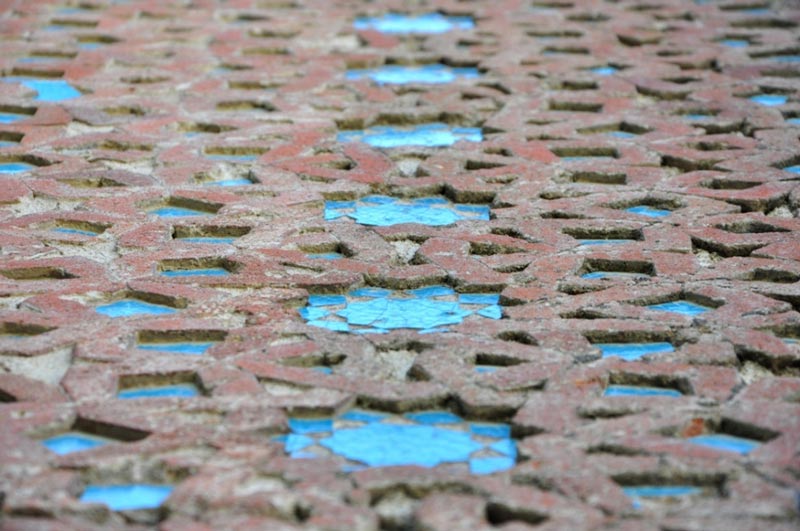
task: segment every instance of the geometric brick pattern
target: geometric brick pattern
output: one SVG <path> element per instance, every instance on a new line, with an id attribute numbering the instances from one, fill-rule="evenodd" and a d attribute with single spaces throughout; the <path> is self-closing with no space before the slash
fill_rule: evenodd
<path id="1" fill-rule="evenodd" d="M 616 0 L 381 2 L 247 0 L 178 2 L 95 0 L 84 2 L 13 2 L 0 12 L 2 43 L 0 105 L 0 505 L 4 529 L 233 529 L 430 530 L 521 529 L 796 529 L 800 518 L 800 57 L 798 4 L 788 0 Z M 472 475 L 461 465 L 372 467 L 347 472 L 335 458 L 293 459 L 279 440 L 293 418 L 337 417 L 356 407 L 398 416 L 444 410 L 470 422 L 506 423 L 516 444 L 516 466 L 485 475 Z M 382 334 L 350 334 L 308 324 L 301 314 L 310 296 L 342 295 L 361 288 L 412 290 L 443 285 L 460 294 L 499 294 L 502 319 L 471 317 L 428 335 L 401 328 Z M 490 207 L 490 220 L 466 216 L 439 227 L 413 223 L 369 227 L 347 217 L 326 221 L 325 202 L 354 202 L 371 195 Z M 450 146 L 374 147 L 353 132 L 427 125 L 480 132 Z M 172 492 L 160 508 L 116 512 L 101 504 L 79 502 L 87 486 L 150 485 Z M 383 33 L 354 20 L 392 13 L 423 14 L 435 11 L 462 21 L 450 31 L 422 34 Z M 349 72 L 425 64 L 471 70 L 444 83 L 383 84 Z M 101 437 L 107 444 L 59 456 L 40 441 L 74 432 Z M 672 348 L 630 360 L 602 354 L 606 344 L 669 343 Z M 188 396 L 123 399 L 121 391 L 190 384 Z M 696 436 L 745 438 L 747 453 L 697 445 Z M 160 311 L 113 318 L 95 309 L 119 301 Z M 683 300 L 708 310 L 691 316 L 651 306 Z M 609 385 L 652 390 L 607 397 Z"/>

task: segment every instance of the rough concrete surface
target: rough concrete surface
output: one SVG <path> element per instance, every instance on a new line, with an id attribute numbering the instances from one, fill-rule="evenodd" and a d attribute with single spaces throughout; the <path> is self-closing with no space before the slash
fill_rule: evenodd
<path id="1" fill-rule="evenodd" d="M 482 530 L 486 529 L 795 530 L 800 524 L 800 7 L 795 0 L 514 0 L 376 1 L 336 0 L 0 0 L 0 505 L 2 530 Z M 430 410 L 452 413 L 471 423 L 507 424 L 517 451 L 481 449 L 473 463 L 365 467 L 317 444 L 311 452 L 292 451 L 309 419 L 335 418 L 340 431 L 353 410 L 389 415 L 398 426 L 413 424 L 411 414 Z M 128 510 L 80 500 L 90 485 L 170 485 L 172 494 L 152 507 Z M 475 22 L 432 34 L 389 34 L 361 22 L 389 13 L 430 14 Z M 382 196 L 397 199 L 400 210 L 428 197 L 442 223 L 368 224 Z M 443 123 L 423 135 L 455 135 L 453 145 L 382 147 L 368 142 L 395 142 L 382 127 L 410 128 Z M 105 445 L 59 455 L 41 442 L 68 432 L 104 437 Z M 359 71 L 384 68 L 447 77 L 443 82 L 383 83 Z M 124 392 L 173 385 L 195 396 L 125 399 Z M 654 354 L 613 355 L 614 344 L 662 345 Z M 697 444 L 709 435 L 746 445 L 740 452 Z M 112 317 L 120 301 L 126 310 L 145 303 L 160 313 Z M 443 285 L 450 291 L 417 292 L 426 309 L 410 310 L 411 291 Z M 479 474 L 475 463 L 504 463 L 508 464 Z M 689 313 L 671 311 L 663 303 L 684 303 Z"/>

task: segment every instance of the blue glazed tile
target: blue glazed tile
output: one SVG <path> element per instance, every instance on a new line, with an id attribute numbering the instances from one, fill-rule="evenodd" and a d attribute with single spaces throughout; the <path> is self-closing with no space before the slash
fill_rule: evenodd
<path id="1" fill-rule="evenodd" d="M 781 168 L 785 171 L 792 172 L 790 173 L 800 174 L 800 165 L 794 165 L 792 166 Z"/>
<path id="2" fill-rule="evenodd" d="M 484 446 L 472 440 L 469 434 L 427 425 L 406 425 L 371 423 L 359 428 L 336 430 L 333 435 L 321 440 L 320 444 L 337 454 L 357 462 L 372 466 L 416 465 L 426 467 L 433 467 L 443 463 L 468 461 L 471 454 Z"/>
<path id="3" fill-rule="evenodd" d="M 462 30 L 474 28 L 474 21 L 469 17 L 444 16 L 438 13 L 431 13 L 417 16 L 409 16 L 398 14 L 389 14 L 373 18 L 365 17 L 357 18 L 353 25 L 356 30 L 374 30 L 381 33 L 394 34 L 435 34 L 448 32 L 452 30 Z"/>
<path id="4" fill-rule="evenodd" d="M 91 231 L 69 228 L 58 227 L 51 229 L 52 232 L 61 233 L 59 234 L 77 235 L 93 237 L 97 236 L 97 233 Z"/>
<path id="5" fill-rule="evenodd" d="M 215 245 L 226 244 L 232 244 L 236 238 L 230 237 L 190 237 L 186 238 L 174 238 L 179 241 L 188 243 L 209 244 Z"/>
<path id="6" fill-rule="evenodd" d="M 148 211 L 150 214 L 162 217 L 176 217 L 199 216 L 205 216 L 211 213 L 182 207 L 165 206 Z"/>
<path id="7" fill-rule="evenodd" d="M 780 63 L 800 63 L 800 55 L 778 55 L 774 56 L 770 56 L 769 59 Z"/>
<path id="8" fill-rule="evenodd" d="M 649 309 L 659 311 L 664 311 L 689 316 L 695 316 L 706 312 L 712 309 L 707 307 L 687 301 L 674 301 L 665 303 L 652 305 L 648 306 Z"/>
<path id="9" fill-rule="evenodd" d="M 329 311 L 321 307 L 317 306 L 309 306 L 298 310 L 302 318 L 308 321 L 313 321 L 323 319 L 331 314 Z"/>
<path id="10" fill-rule="evenodd" d="M 497 305 L 499 302 L 499 294 L 483 294 L 480 293 L 476 294 L 461 294 L 458 299 L 460 304 L 469 304 L 492 305 Z"/>
<path id="11" fill-rule="evenodd" d="M 800 344 L 800 340 L 793 338 L 787 337 L 783 337 L 782 340 L 785 344 L 793 345 Z"/>
<path id="12" fill-rule="evenodd" d="M 733 48 L 741 48 L 748 47 L 750 43 L 746 40 L 738 39 L 727 39 L 719 41 L 722 45 Z"/>
<path id="13" fill-rule="evenodd" d="M 35 167 L 30 164 L 22 162 L 7 162 L 5 163 L 0 163 L 0 174 L 10 174 L 21 173 L 29 171 Z"/>
<path id="14" fill-rule="evenodd" d="M 477 475 L 486 475 L 512 468 L 516 462 L 514 458 L 506 457 L 484 457 L 470 459 L 469 464 L 471 473 Z"/>
<path id="15" fill-rule="evenodd" d="M 462 422 L 462 419 L 458 416 L 446 411 L 425 411 L 427 412 L 410 413 L 406 414 L 405 417 L 419 424 L 426 425 L 449 424 L 454 424 Z"/>
<path id="16" fill-rule="evenodd" d="M 11 141 L 6 141 L 2 140 L 4 141 L 0 141 L 0 148 L 4 148 L 8 147 L 17 146 L 19 145 L 19 142 Z"/>
<path id="17" fill-rule="evenodd" d="M 790 118 L 786 119 L 786 122 L 793 125 L 800 125 L 800 117 L 792 117 L 794 118 Z"/>
<path id="18" fill-rule="evenodd" d="M 444 124 L 434 123 L 418 125 L 414 127 L 402 129 L 393 127 L 376 127 L 362 131 L 350 131 L 339 133 L 338 138 L 339 142 L 360 141 L 377 148 L 391 148 L 407 146 L 440 147 L 450 146 L 459 141 L 482 142 L 483 136 L 480 128 L 452 128 Z"/>
<path id="19" fill-rule="evenodd" d="M 640 279 L 647 279 L 651 276 L 641 273 L 607 271 L 596 271 L 581 275 L 581 278 L 588 279 L 610 279 L 617 278 Z"/>
<path id="20" fill-rule="evenodd" d="M 306 448 L 315 444 L 315 439 L 307 436 L 291 433 L 286 436 L 284 443 L 285 447 L 285 451 L 292 454 L 299 451 L 306 449 Z"/>
<path id="21" fill-rule="evenodd" d="M 308 298 L 308 302 L 309 306 L 317 307 L 318 306 L 332 306 L 345 304 L 347 301 L 346 297 L 342 295 L 310 295 Z"/>
<path id="22" fill-rule="evenodd" d="M 20 83 L 24 86 L 37 92 L 36 101 L 56 102 L 81 97 L 81 93 L 64 80 L 44 80 L 31 78 L 17 77 L 8 77 L 2 79 L 7 82 L 16 82 Z"/>
<path id="23" fill-rule="evenodd" d="M 702 489 L 699 487 L 683 485 L 655 485 L 653 486 L 646 486 L 624 487 L 622 489 L 625 494 L 632 498 L 663 498 L 684 496 L 696 494 L 700 493 Z"/>
<path id="24" fill-rule="evenodd" d="M 693 121 L 700 121 L 708 119 L 713 118 L 713 115 L 709 114 L 694 113 L 690 113 L 690 114 L 683 115 L 685 119 Z"/>
<path id="25" fill-rule="evenodd" d="M 624 244 L 634 242 L 637 240 L 627 239 L 579 239 L 578 241 L 581 246 L 611 245 Z"/>
<path id="26" fill-rule="evenodd" d="M 379 413 L 356 409 L 352 409 L 340 416 L 339 418 L 343 420 L 358 422 L 369 423 L 380 422 L 389 416 L 383 413 Z"/>
<path id="27" fill-rule="evenodd" d="M 640 205 L 624 209 L 628 212 L 649 217 L 665 217 L 670 215 L 671 211 L 663 209 L 659 209 L 644 205 Z"/>
<path id="28" fill-rule="evenodd" d="M 498 368 L 497 366 L 483 365 L 476 365 L 473 370 L 477 373 L 483 374 L 492 373 L 496 372 Z"/>
<path id="29" fill-rule="evenodd" d="M 330 252 L 326 253 L 313 253 L 306 255 L 311 259 L 335 260 L 344 258 L 343 254 L 336 252 Z"/>
<path id="30" fill-rule="evenodd" d="M 238 178 L 236 179 L 230 179 L 210 182 L 206 183 L 206 186 L 231 187 L 242 186 L 249 186 L 255 183 L 249 179 L 245 178 Z"/>
<path id="31" fill-rule="evenodd" d="M 329 418 L 315 418 L 311 419 L 291 418 L 289 420 L 289 427 L 292 432 L 296 434 L 305 435 L 315 433 L 325 433 L 333 431 L 333 420 Z"/>
<path id="32" fill-rule="evenodd" d="M 140 350 L 161 352 L 188 355 L 202 355 L 211 347 L 216 343 L 214 342 L 177 342 L 173 343 L 141 343 L 136 347 Z"/>
<path id="33" fill-rule="evenodd" d="M 618 70 L 618 68 L 611 66 L 598 66 L 600 67 L 591 68 L 589 71 L 597 75 L 604 76 L 609 76 L 615 74 Z"/>
<path id="34" fill-rule="evenodd" d="M 42 444 L 51 451 L 59 455 L 63 455 L 71 453 L 95 448 L 113 442 L 109 439 L 104 438 L 79 432 L 68 432 L 42 441 Z"/>
<path id="35" fill-rule="evenodd" d="M 258 157 L 257 155 L 237 155 L 215 154 L 205 154 L 205 157 L 211 160 L 227 162 L 238 163 L 248 163 L 256 161 Z"/>
<path id="36" fill-rule="evenodd" d="M 17 122 L 30 117 L 29 115 L 6 112 L 0 112 L 0 124 L 8 124 Z"/>
<path id="37" fill-rule="evenodd" d="M 78 47 L 80 50 L 89 51 L 98 49 L 104 44 L 100 42 L 86 41 L 88 42 L 79 42 Z"/>
<path id="38" fill-rule="evenodd" d="M 605 390 L 603 396 L 612 397 L 620 396 L 649 397 L 679 397 L 684 396 L 678 391 L 673 389 L 638 386 L 616 385 L 609 385 Z"/>
<path id="39" fill-rule="evenodd" d="M 760 94 L 749 97 L 749 99 L 754 102 L 764 106 L 778 106 L 783 105 L 788 101 L 788 97 L 784 95 L 772 94 Z"/>
<path id="40" fill-rule="evenodd" d="M 672 344 L 667 342 L 655 342 L 651 343 L 608 343 L 594 344 L 602 351 L 602 358 L 616 356 L 628 361 L 640 359 L 644 356 L 652 354 L 656 354 L 674 352 L 674 348 Z"/>
<path id="41" fill-rule="evenodd" d="M 761 443 L 755 440 L 742 438 L 723 434 L 713 434 L 709 435 L 703 435 L 689 438 L 688 441 L 694 444 L 703 446 L 717 450 L 731 452 L 746 455 L 758 447 Z"/>
<path id="42" fill-rule="evenodd" d="M 511 435 L 511 427 L 505 424 L 487 423 L 470 423 L 470 431 L 475 435 L 495 438 L 504 439 L 510 439 Z"/>
<path id="43" fill-rule="evenodd" d="M 351 204 L 352 206 L 346 208 L 335 202 L 326 202 L 325 209 L 325 220 L 331 220 L 343 217 L 348 217 L 363 225 L 374 226 L 388 226 L 406 223 L 417 223 L 432 226 L 441 226 L 450 225 L 460 220 L 488 220 L 490 216 L 490 211 L 488 206 L 469 205 L 469 209 L 459 208 L 465 205 L 453 204 L 446 200 L 429 201 L 425 198 L 410 200 L 401 200 L 385 196 L 369 196 Z"/>
<path id="44" fill-rule="evenodd" d="M 624 131 L 611 131 L 607 133 L 610 136 L 621 139 L 628 139 L 633 138 L 637 136 L 636 134 Z"/>
<path id="45" fill-rule="evenodd" d="M 312 367 L 312 370 L 314 370 L 321 373 L 331 375 L 329 374 L 333 374 L 333 371 L 331 367 L 322 366 L 318 366 L 316 367 Z"/>
<path id="46" fill-rule="evenodd" d="M 175 397 L 178 398 L 188 398 L 200 395 L 200 390 L 193 384 L 188 383 L 186 384 L 178 384 L 174 385 L 134 388 L 126 389 L 118 392 L 117 398 L 124 399 L 163 398 Z"/>
<path id="47" fill-rule="evenodd" d="M 486 318 L 497 320 L 502 318 L 502 308 L 498 305 L 492 305 L 481 309 L 475 313 L 479 315 Z"/>
<path id="48" fill-rule="evenodd" d="M 444 84 L 453 82 L 459 79 L 474 79 L 480 77 L 477 68 L 453 68 L 439 64 L 432 64 L 419 67 L 389 65 L 374 69 L 347 71 L 346 78 L 350 80 L 357 80 L 367 78 L 379 85 L 390 84 L 410 84 L 414 83 L 427 84 Z"/>
<path id="49" fill-rule="evenodd" d="M 220 267 L 212 267 L 214 268 L 191 269 L 186 269 L 166 270 L 161 272 L 159 275 L 167 277 L 183 277 L 206 276 L 226 276 L 230 275 L 230 272 L 224 268 Z"/>
<path id="50" fill-rule="evenodd" d="M 166 485 L 131 484 L 127 485 L 88 485 L 79 500 L 84 503 L 101 503 L 106 505 L 113 511 L 124 511 L 129 510 L 152 509 L 160 507 L 173 491 L 174 487 Z"/>
<path id="51" fill-rule="evenodd" d="M 516 459 L 517 453 L 516 444 L 509 438 L 507 437 L 500 440 L 489 445 L 489 448 L 507 457 L 514 459 Z"/>
<path id="52" fill-rule="evenodd" d="M 451 287 L 437 285 L 420 288 L 408 291 L 409 294 L 419 298 L 428 298 L 448 296 L 454 295 L 454 291 Z"/>
<path id="53" fill-rule="evenodd" d="M 153 304 L 133 299 L 125 299 L 113 303 L 96 307 L 95 311 L 104 315 L 114 318 L 142 315 L 163 315 L 177 313 L 176 309 L 165 306 Z"/>

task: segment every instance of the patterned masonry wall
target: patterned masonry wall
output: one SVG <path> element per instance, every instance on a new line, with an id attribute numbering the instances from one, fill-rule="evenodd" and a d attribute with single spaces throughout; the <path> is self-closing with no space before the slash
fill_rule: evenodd
<path id="1" fill-rule="evenodd" d="M 789 0 L 576 0 L 424 1 L 266 0 L 163 2 L 144 0 L 10 1 L 0 6 L 0 523 L 1 529 L 242 530 L 711 529 L 796 529 L 800 523 L 800 187 L 800 6 Z"/>

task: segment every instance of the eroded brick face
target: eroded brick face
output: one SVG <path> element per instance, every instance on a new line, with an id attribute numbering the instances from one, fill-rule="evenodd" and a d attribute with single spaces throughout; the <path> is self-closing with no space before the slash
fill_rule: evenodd
<path id="1" fill-rule="evenodd" d="M 100 0 L 88 2 L 5 2 L 0 21 L 0 529 L 327 530 L 626 529 L 796 529 L 800 521 L 800 141 L 800 8 L 790 0 L 541 1 L 443 2 L 275 0 L 170 2 Z"/>

